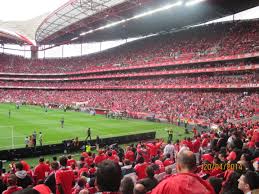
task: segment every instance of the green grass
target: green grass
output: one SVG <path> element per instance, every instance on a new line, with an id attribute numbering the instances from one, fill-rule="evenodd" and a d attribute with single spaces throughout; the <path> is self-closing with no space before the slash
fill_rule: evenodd
<path id="1" fill-rule="evenodd" d="M 157 123 L 140 120 L 132 120 L 134 119 L 124 120 L 108 119 L 101 115 L 92 116 L 87 113 L 70 111 L 64 112 L 63 110 L 55 109 L 49 109 L 47 113 L 43 108 L 36 106 L 23 105 L 17 110 L 14 104 L 0 104 L 0 149 L 8 149 L 12 147 L 12 130 L 13 132 L 14 147 L 24 147 L 24 137 L 32 134 L 35 129 L 38 134 L 41 130 L 43 134 L 43 144 L 61 143 L 64 139 L 71 139 L 77 137 L 81 140 L 85 139 L 86 133 L 88 127 L 92 128 L 92 137 L 94 140 L 97 134 L 101 137 L 108 137 L 132 134 L 146 132 L 155 130 L 157 133 L 157 138 L 167 138 L 166 128 L 173 127 L 174 133 L 174 138 L 178 138 L 183 133 L 185 129 L 165 123 Z M 64 128 L 61 128 L 60 120 L 64 116 Z M 9 109 L 11 112 L 11 116 L 9 119 Z"/>

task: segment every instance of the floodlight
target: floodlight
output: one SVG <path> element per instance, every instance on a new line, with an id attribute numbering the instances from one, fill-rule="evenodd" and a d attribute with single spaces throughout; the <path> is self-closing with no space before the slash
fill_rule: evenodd
<path id="1" fill-rule="evenodd" d="M 195 5 L 204 1 L 206 0 L 193 0 L 188 2 L 187 3 L 186 1 L 185 6 L 190 6 Z"/>
<path id="2" fill-rule="evenodd" d="M 80 36 L 84 36 L 85 35 L 96 31 L 101 30 L 115 26 L 119 24 L 124 23 L 128 21 L 144 17 L 148 15 L 149 15 L 166 10 L 174 7 L 179 6 L 183 4 L 183 0 L 182 2 L 181 0 L 177 2 L 172 4 L 169 4 L 159 8 L 136 15 L 130 18 L 125 19 L 115 22 L 102 26 L 96 29 L 81 33 Z"/>
<path id="3" fill-rule="evenodd" d="M 145 17 L 143 16 L 151 15 L 151 14 L 166 10 L 171 8 L 174 7 L 182 5 L 183 3 L 182 1 L 178 1 L 178 2 L 164 6 L 150 11 L 147 11 L 147 12 L 136 15 L 129 19 L 127 20 L 130 20 Z"/>
<path id="4" fill-rule="evenodd" d="M 131 19 L 130 17 L 130 20 L 133 19 L 141 18 L 142 17 L 153 14 L 154 13 L 160 12 L 174 7 L 182 5 L 183 2 L 182 1 L 178 1 L 178 2 L 164 6 L 150 11 L 140 14 L 137 15 L 132 17 Z"/>
<path id="5" fill-rule="evenodd" d="M 72 37 L 71 41 L 77 40 L 79 38 L 77 37 L 73 38 Z"/>
<path id="6" fill-rule="evenodd" d="M 82 36 L 83 36 L 87 34 L 87 32 L 84 32 L 79 35 Z"/>

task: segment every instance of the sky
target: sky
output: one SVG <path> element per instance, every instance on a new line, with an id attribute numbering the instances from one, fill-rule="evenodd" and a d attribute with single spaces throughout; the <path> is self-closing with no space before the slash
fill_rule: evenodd
<path id="1" fill-rule="evenodd" d="M 0 0 L 0 20 L 5 21 L 19 21 L 28 20 L 40 15 L 52 12 L 58 8 L 70 0 Z M 248 19 L 259 18 L 259 6 L 242 12 L 235 15 L 235 20 L 242 19 Z M 77 56 L 81 54 L 80 49 L 81 45 L 66 45 L 63 51 L 63 57 L 73 56 Z M 43 52 L 39 53 L 39 57 L 61 57 L 61 53 L 62 47 L 58 47 L 49 50 L 43 54 Z M 82 54 L 89 54 L 89 50 L 96 52 L 100 51 L 100 44 L 92 45 L 86 44 L 82 46 L 83 50 Z M 102 45 L 102 50 L 119 45 L 125 43 L 125 39 L 124 41 L 116 41 L 104 43 Z M 211 22 L 216 22 L 232 20 L 234 16 L 227 16 L 229 17 L 222 18 Z M 29 52 L 25 54 L 25 52 L 18 52 L 10 50 L 13 54 L 17 54 L 22 55 L 27 57 L 30 55 Z M 13 44 L 8 47 L 13 47 Z M 2 52 L 1 47 L 0 52 Z"/>
<path id="2" fill-rule="evenodd" d="M 0 20 L 5 21 L 20 21 L 27 20 L 45 13 L 54 11 L 62 5 L 69 1 L 67 0 L 0 0 Z"/>

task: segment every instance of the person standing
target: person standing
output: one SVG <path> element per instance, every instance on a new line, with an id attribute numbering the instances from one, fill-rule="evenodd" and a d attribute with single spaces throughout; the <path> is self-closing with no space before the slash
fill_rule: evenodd
<path id="1" fill-rule="evenodd" d="M 178 117 L 177 120 L 177 125 L 180 126 L 181 122 L 180 117 Z"/>
<path id="2" fill-rule="evenodd" d="M 48 174 L 49 174 L 50 170 L 49 166 L 44 162 L 44 158 L 42 156 L 39 160 L 39 164 L 35 167 L 34 171 L 34 175 L 35 177 L 36 183 L 40 180 L 44 181 Z"/>
<path id="3" fill-rule="evenodd" d="M 11 111 L 10 108 L 8 114 L 10 120 L 11 115 Z"/>
<path id="4" fill-rule="evenodd" d="M 184 127 L 187 128 L 188 124 L 188 119 L 185 119 L 184 122 Z"/>
<path id="5" fill-rule="evenodd" d="M 164 148 L 163 152 L 165 156 L 169 154 L 171 159 L 175 159 L 174 158 L 175 151 L 174 146 L 171 142 L 172 141 L 168 141 L 166 146 Z"/>
<path id="6" fill-rule="evenodd" d="M 99 147 L 101 142 L 99 141 L 101 141 L 99 136 L 97 136 L 96 139 L 96 150 L 99 150 Z"/>
<path id="7" fill-rule="evenodd" d="M 26 149 L 27 148 L 29 147 L 29 140 L 28 136 L 26 136 L 24 141 Z"/>
<path id="8" fill-rule="evenodd" d="M 85 141 L 89 140 L 88 139 L 89 137 L 91 141 L 91 128 L 88 128 L 87 132 L 87 136 Z"/>
<path id="9" fill-rule="evenodd" d="M 61 128 L 64 128 L 64 117 L 62 117 L 60 121 L 61 124 Z"/>
<path id="10" fill-rule="evenodd" d="M 56 183 L 57 187 L 56 194 L 71 194 L 72 192 L 72 188 L 74 184 L 75 180 L 75 177 L 73 171 L 69 168 L 67 168 L 67 157 L 63 156 L 62 156 L 59 161 L 60 161 L 60 166 L 61 166 L 59 170 L 57 170 L 55 175 Z"/>
<path id="11" fill-rule="evenodd" d="M 168 130 L 168 141 L 170 141 L 171 142 L 173 138 L 173 130 L 174 129 L 170 128 Z"/>
<path id="12" fill-rule="evenodd" d="M 37 134 L 35 129 L 32 135 L 33 147 L 36 147 L 36 142 Z"/>
<path id="13" fill-rule="evenodd" d="M 43 136 L 41 132 L 39 132 L 39 140 L 40 146 L 42 146 Z"/>

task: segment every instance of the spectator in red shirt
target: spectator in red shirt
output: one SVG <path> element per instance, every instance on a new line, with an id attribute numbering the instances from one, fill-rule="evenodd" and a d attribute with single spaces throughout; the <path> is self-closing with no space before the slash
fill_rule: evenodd
<path id="1" fill-rule="evenodd" d="M 193 151 L 196 157 L 196 161 L 198 165 L 200 161 L 200 151 L 199 153 L 201 144 L 200 137 L 196 137 L 193 143 Z"/>
<path id="2" fill-rule="evenodd" d="M 74 162 L 75 166 L 77 164 L 75 159 L 73 159 L 71 155 L 68 155 L 67 159 L 68 157 L 68 161 L 67 164 L 68 162 L 67 166 L 71 166 Z"/>
<path id="3" fill-rule="evenodd" d="M 92 154 L 93 153 L 89 152 L 86 154 L 89 156 L 85 157 L 85 161 L 89 167 L 90 166 L 91 166 L 92 163 L 93 165 L 94 159 L 92 156 Z"/>
<path id="4" fill-rule="evenodd" d="M 166 167 L 173 164 L 174 163 L 171 159 L 171 158 L 170 154 L 167 154 L 165 160 L 163 161 L 163 165 Z"/>
<path id="5" fill-rule="evenodd" d="M 107 156 L 107 160 L 111 160 L 117 163 L 119 162 L 119 159 L 117 155 L 113 155 L 111 151 L 108 151 Z"/>
<path id="6" fill-rule="evenodd" d="M 146 169 L 146 174 L 149 175 L 145 178 L 138 181 L 138 183 L 144 185 L 146 191 L 149 191 L 156 187 L 157 183 L 158 185 L 158 181 L 155 177 L 154 179 L 155 172 L 154 174 L 154 170 L 152 166 L 148 166 Z"/>
<path id="7" fill-rule="evenodd" d="M 144 144 L 141 144 L 139 149 L 138 147 L 137 150 L 137 154 L 138 152 L 137 159 L 140 157 L 143 157 L 145 162 L 150 162 L 150 152 L 149 151 Z"/>
<path id="8" fill-rule="evenodd" d="M 95 176 L 96 168 L 95 169 L 95 165 L 93 162 L 90 166 L 89 170 L 88 171 L 88 175 L 90 178 Z"/>
<path id="9" fill-rule="evenodd" d="M 206 150 L 208 146 L 209 142 L 209 138 L 206 136 L 204 136 L 204 137 L 201 144 L 202 151 Z"/>
<path id="10" fill-rule="evenodd" d="M 133 152 L 131 147 L 128 147 L 125 155 L 125 159 L 127 159 L 131 162 L 134 162 L 135 160 L 135 156 L 134 152 Z"/>
<path id="11" fill-rule="evenodd" d="M 179 173 L 166 179 L 160 183 L 157 187 L 152 190 L 152 194 L 172 194 L 170 193 L 183 194 L 189 193 L 196 194 L 213 194 L 215 193 L 212 187 L 205 181 L 200 178 L 200 177 L 193 173 L 196 168 L 196 159 L 194 154 L 190 151 L 183 151 L 178 153 L 176 167 L 178 172 Z"/>
<path id="12" fill-rule="evenodd" d="M 82 176 L 83 171 L 84 172 L 88 173 L 88 169 L 89 170 L 85 164 L 81 163 L 79 166 L 80 168 L 78 172 L 78 175 L 81 176 Z M 75 171 L 75 170 L 74 169 L 74 171 Z"/>
<path id="13" fill-rule="evenodd" d="M 23 170 L 28 171 L 30 170 L 30 166 L 26 161 L 22 160 L 20 161 L 23 165 Z"/>
<path id="14" fill-rule="evenodd" d="M 74 175 L 73 171 L 66 167 L 67 163 L 67 158 L 64 156 L 63 155 L 60 159 L 60 164 L 61 166 L 59 170 L 57 171 L 55 176 L 57 188 L 56 190 L 56 194 L 71 194 L 72 192 L 72 188 L 75 181 L 74 179 Z"/>
<path id="15" fill-rule="evenodd" d="M 33 189 L 37 191 L 41 194 L 52 194 L 51 190 L 47 185 L 43 184 L 40 184 L 33 187 Z"/>
<path id="16" fill-rule="evenodd" d="M 97 165 L 104 160 L 106 160 L 107 156 L 104 154 L 103 150 L 99 150 L 98 155 L 95 157 L 94 162 L 96 165 Z"/>
<path id="17" fill-rule="evenodd" d="M 147 167 L 149 165 L 145 162 L 143 157 L 140 157 L 137 162 L 136 166 L 134 168 L 138 177 L 138 181 L 140 179 L 146 178 L 147 177 L 146 170 Z"/>
<path id="18" fill-rule="evenodd" d="M 40 158 L 39 160 L 39 164 L 35 167 L 34 173 L 36 181 L 37 184 L 39 180 L 43 180 L 43 182 L 46 176 L 47 176 L 50 171 L 50 169 L 48 165 L 44 163 L 44 158 Z"/>
<path id="19" fill-rule="evenodd" d="M 120 166 L 116 163 L 110 160 L 105 160 L 99 164 L 96 174 L 96 184 L 99 192 L 104 193 L 111 193 L 109 192 L 115 193 L 119 191 L 122 175 Z"/>
<path id="20" fill-rule="evenodd" d="M 7 180 L 8 186 L 7 190 L 4 191 L 3 194 L 12 194 L 14 192 L 19 191 L 23 189 L 22 187 L 18 187 L 17 184 L 17 180 L 16 176 L 12 174 L 12 175 L 9 176 Z"/>
<path id="21" fill-rule="evenodd" d="M 257 142 L 259 142 L 259 128 L 258 127 L 254 129 L 252 137 L 252 141 Z"/>
<path id="22" fill-rule="evenodd" d="M 190 151 L 193 151 L 193 142 L 192 144 L 191 139 L 192 138 L 188 137 L 186 143 L 187 146 L 189 147 Z"/>
<path id="23" fill-rule="evenodd" d="M 157 155 L 158 150 L 160 147 L 162 143 L 163 142 L 157 142 L 159 143 L 154 142 L 152 143 L 147 143 L 146 146 L 150 149 L 149 153 L 150 151 L 150 156 L 153 157 Z"/>
<path id="24" fill-rule="evenodd" d="M 194 126 L 193 131 L 195 137 L 198 133 L 196 128 Z"/>
<path id="25" fill-rule="evenodd" d="M 86 184 L 86 187 L 89 193 L 90 194 L 95 194 L 97 191 L 95 184 L 95 178 L 90 178 L 89 182 Z"/>

